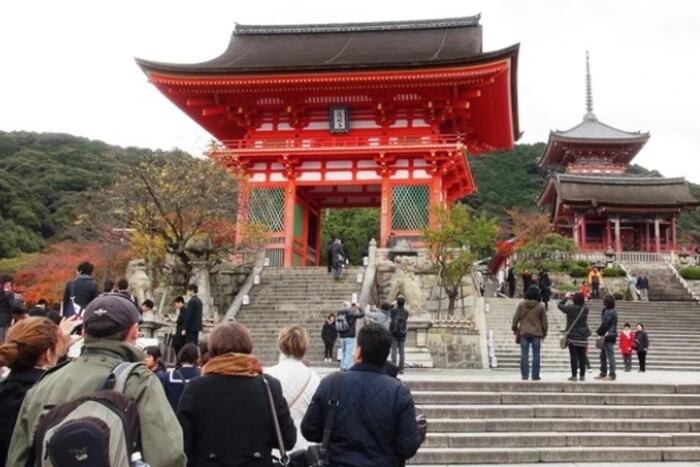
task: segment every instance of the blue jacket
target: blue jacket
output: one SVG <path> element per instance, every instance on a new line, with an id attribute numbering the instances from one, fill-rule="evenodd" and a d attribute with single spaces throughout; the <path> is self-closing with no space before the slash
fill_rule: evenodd
<path id="1" fill-rule="evenodd" d="M 183 393 L 189 381 L 200 376 L 201 372 L 199 368 L 193 367 L 179 367 L 171 370 L 161 377 L 164 387 L 166 395 L 173 409 L 176 410 Z"/>
<path id="2" fill-rule="evenodd" d="M 387 375 L 382 368 L 366 363 L 361 363 L 353 366 L 343 377 L 340 400 L 333 426 L 329 446 L 329 465 L 353 467 L 394 467 L 404 465 L 405 461 L 414 455 L 419 447 L 415 408 L 412 396 L 408 388 L 399 381 Z M 320 443 L 322 439 L 325 420 L 332 389 L 332 382 L 330 376 L 326 376 L 321 382 L 308 408 L 301 425 L 302 434 L 308 441 Z"/>

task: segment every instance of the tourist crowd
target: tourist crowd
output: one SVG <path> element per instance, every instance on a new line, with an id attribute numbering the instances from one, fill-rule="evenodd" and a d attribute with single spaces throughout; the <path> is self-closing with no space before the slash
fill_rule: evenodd
<path id="1" fill-rule="evenodd" d="M 356 326 L 366 312 L 347 302 L 338 313 L 329 315 L 323 333 L 328 359 L 337 335 L 342 344 L 341 371 L 322 378 L 304 362 L 310 338 L 306 329 L 295 325 L 284 328 L 278 336 L 279 364 L 265 369 L 252 353 L 254 343 L 248 330 L 238 322 L 221 323 L 212 330 L 204 346 L 196 346 L 203 323 L 196 285 L 187 287 L 188 300 L 178 296 L 173 305 L 179 310 L 172 346 L 178 350 L 175 368 L 165 368 L 161 346 L 150 346 L 142 350 L 136 345 L 143 311 L 123 286 L 111 284 L 101 295 L 91 278 L 91 264 L 80 264 L 76 279 L 66 284 L 66 293 L 57 318 L 47 313 L 10 319 L 4 327 L 4 343 L 0 347 L 0 366 L 10 371 L 0 384 L 0 465 L 15 467 L 30 465 L 122 465 L 162 467 L 213 465 L 247 466 L 266 465 L 307 465 L 320 455 L 331 466 L 401 466 L 414 455 L 425 436 L 424 418 L 417 416 L 410 390 L 395 377 L 403 368 L 408 315 L 403 296 L 392 306 L 388 304 L 366 310 L 370 322 Z M 0 319 L 6 308 L 20 307 L 8 286 L 0 299 Z M 67 350 L 80 344 L 79 356 L 66 359 Z M 398 366 L 388 362 L 390 353 Z"/>

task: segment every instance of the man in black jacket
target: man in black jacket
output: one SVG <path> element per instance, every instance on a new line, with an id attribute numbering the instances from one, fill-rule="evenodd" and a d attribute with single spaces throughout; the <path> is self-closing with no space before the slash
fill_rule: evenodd
<path id="1" fill-rule="evenodd" d="M 391 357 L 391 361 L 394 365 L 398 365 L 399 373 L 403 373 L 405 365 L 405 343 L 407 335 L 407 322 L 409 317 L 409 313 L 405 307 L 405 297 L 399 296 L 396 301 L 396 307 L 390 311 L 391 319 L 389 330 L 392 334 Z M 398 364 L 397 361 L 397 350 L 399 355 Z"/>
<path id="2" fill-rule="evenodd" d="M 641 301 L 649 301 L 648 294 L 649 286 L 649 282 L 645 272 L 642 272 L 637 279 L 636 287 L 639 292 Z"/>
<path id="3" fill-rule="evenodd" d="M 201 300 L 197 295 L 198 291 L 198 286 L 195 284 L 189 284 L 187 287 L 187 295 L 190 297 L 188 301 L 183 319 L 183 327 L 181 334 L 184 338 L 184 342 L 185 344 L 189 343 L 198 344 L 198 336 L 203 327 L 203 304 Z"/>
<path id="4" fill-rule="evenodd" d="M 358 308 L 352 308 L 350 302 L 347 301 L 343 303 L 343 307 L 338 313 L 336 319 L 336 329 L 340 340 L 341 356 L 341 370 L 348 370 L 351 366 L 353 355 L 355 348 L 356 326 L 356 319 L 364 317 L 364 312 Z"/>
<path id="5" fill-rule="evenodd" d="M 77 278 L 68 282 L 65 288 L 62 303 L 62 316 L 69 317 L 75 314 L 80 314 L 86 308 L 89 303 L 99 295 L 97 284 L 92 277 L 94 266 L 88 262 L 83 262 L 77 266 Z"/>
<path id="6" fill-rule="evenodd" d="M 4 343 L 5 339 L 5 335 L 12 322 L 12 317 L 11 312 L 13 307 L 14 295 L 12 291 L 12 285 L 13 277 L 8 275 L 4 274 L 0 276 L 0 344 Z"/>
<path id="7" fill-rule="evenodd" d="M 356 467 L 398 466 L 414 456 L 420 444 L 414 403 L 410 391 L 399 381 L 386 374 L 384 367 L 390 350 L 392 337 L 388 330 L 375 322 L 363 327 L 358 334 L 355 355 L 355 365 L 342 377 L 339 402 L 331 432 L 328 450 L 328 464 L 333 466 Z M 334 380 L 338 375 L 325 376 L 313 397 L 301 424 L 301 432 L 306 439 L 312 442 L 321 442 Z"/>

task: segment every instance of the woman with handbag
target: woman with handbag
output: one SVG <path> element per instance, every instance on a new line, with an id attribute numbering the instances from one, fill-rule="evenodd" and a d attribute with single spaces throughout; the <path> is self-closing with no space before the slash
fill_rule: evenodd
<path id="1" fill-rule="evenodd" d="M 202 376 L 191 381 L 184 390 L 177 411 L 177 415 L 183 430 L 184 449 L 188 459 L 188 467 L 219 465 L 226 466 L 273 466 L 272 450 L 281 447 L 287 450 L 295 445 L 297 433 L 279 382 L 275 377 L 263 375 L 261 363 L 251 354 L 253 345 L 249 331 L 239 323 L 228 322 L 218 325 L 212 332 L 208 341 L 211 358 L 202 369 Z"/>
<path id="2" fill-rule="evenodd" d="M 566 314 L 567 318 L 566 329 L 562 338 L 561 347 L 569 349 L 570 356 L 571 376 L 568 381 L 577 381 L 577 372 L 578 374 L 578 381 L 584 381 L 586 370 L 586 349 L 588 344 L 587 340 L 591 333 L 587 324 L 588 312 L 583 293 L 577 291 L 573 296 L 569 293 L 565 295 L 558 305 L 559 310 Z M 567 304 L 568 299 L 572 299 L 572 304 Z"/>
<path id="3" fill-rule="evenodd" d="M 281 353 L 278 364 L 266 369 L 265 373 L 277 378 L 281 384 L 283 395 L 288 405 L 292 418 L 297 429 L 297 441 L 292 450 L 306 449 L 309 444 L 300 433 L 301 422 L 320 382 L 320 377 L 303 362 L 308 346 L 309 337 L 307 331 L 302 326 L 294 325 L 284 328 L 280 333 L 278 339 L 278 346 Z"/>

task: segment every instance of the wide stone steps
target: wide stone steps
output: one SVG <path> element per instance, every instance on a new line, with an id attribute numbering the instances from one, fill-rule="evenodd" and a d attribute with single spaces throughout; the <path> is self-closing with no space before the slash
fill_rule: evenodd
<path id="1" fill-rule="evenodd" d="M 323 344 L 320 338 L 323 323 L 328 313 L 338 311 L 344 301 L 350 301 L 354 293 L 359 294 L 362 285 L 357 282 L 357 274 L 362 272 L 362 268 L 348 268 L 339 281 L 334 280 L 325 268 L 264 268 L 260 276 L 260 283 L 250 291 L 250 304 L 241 307 L 236 319 L 250 329 L 254 346 L 253 352 L 266 366 L 278 362 L 279 352 L 277 345 L 277 338 L 281 330 L 288 325 L 298 324 L 306 328 L 311 336 L 306 358 L 313 364 L 323 364 Z"/>
<path id="2" fill-rule="evenodd" d="M 649 369 L 681 370 L 700 371 L 700 359 L 697 355 L 697 350 L 700 346 L 700 304 L 687 302 L 633 302 L 617 301 L 616 308 L 619 314 L 618 329 L 627 321 L 634 326 L 639 322 L 644 323 L 650 339 L 650 347 L 647 362 Z M 503 369 L 518 370 L 520 360 L 520 350 L 510 329 L 513 315 L 519 300 L 487 298 L 488 310 L 485 315 L 487 329 L 493 332 L 493 341 L 498 368 Z M 549 324 L 549 337 L 542 343 L 541 356 L 541 366 L 543 372 L 566 371 L 570 368 L 568 350 L 559 348 L 560 331 L 566 328 L 566 316 L 556 308 L 557 301 L 552 301 L 547 313 Z M 600 322 L 600 311 L 603 306 L 600 300 L 588 301 L 590 311 L 588 325 L 594 332 Z M 597 371 L 599 364 L 599 350 L 595 348 L 593 336 L 589 341 L 588 355 L 593 369 Z M 616 373 L 621 374 L 622 358 L 616 345 L 617 366 L 621 369 Z M 633 355 L 633 368 L 637 368 L 637 357 Z"/>
<path id="3" fill-rule="evenodd" d="M 579 383 L 545 381 L 535 382 L 505 381 L 434 381 L 426 380 L 408 381 L 417 406 L 428 418 L 428 437 L 414 458 L 408 462 L 413 465 L 436 466 L 480 464 L 597 462 L 700 461 L 700 385 L 685 385 L 607 382 L 594 381 Z"/>
<path id="4" fill-rule="evenodd" d="M 422 448 L 410 463 L 425 465 L 440 465 L 477 463 L 484 464 L 533 463 L 598 462 L 676 462 L 700 459 L 700 448 L 694 447 L 665 447 L 661 446 L 651 447 L 607 447 L 603 449 L 597 446 L 571 447 L 504 448 L 500 447 L 492 448 Z M 470 459 L 478 459 L 478 462 L 470 462 Z"/>

